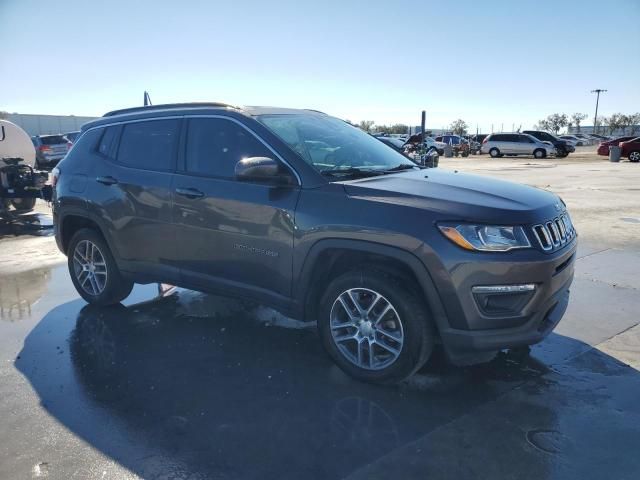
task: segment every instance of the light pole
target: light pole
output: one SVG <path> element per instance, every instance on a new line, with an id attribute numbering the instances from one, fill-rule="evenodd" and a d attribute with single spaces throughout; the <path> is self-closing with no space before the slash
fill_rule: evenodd
<path id="1" fill-rule="evenodd" d="M 607 91 L 606 89 L 596 89 L 591 91 L 591 93 L 596 93 L 597 95 L 595 111 L 594 120 L 594 133 L 598 134 L 597 129 L 597 117 L 598 111 L 599 99 L 600 93 L 604 92 L 608 92 Z"/>

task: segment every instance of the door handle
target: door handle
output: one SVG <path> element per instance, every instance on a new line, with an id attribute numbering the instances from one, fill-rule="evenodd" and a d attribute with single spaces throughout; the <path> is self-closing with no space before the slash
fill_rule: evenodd
<path id="1" fill-rule="evenodd" d="M 97 176 L 96 181 L 105 185 L 110 186 L 108 185 L 113 185 L 118 183 L 118 180 L 111 176 Z"/>
<path id="2" fill-rule="evenodd" d="M 176 188 L 175 191 L 177 194 L 190 199 L 200 198 L 204 196 L 204 193 L 194 188 Z"/>

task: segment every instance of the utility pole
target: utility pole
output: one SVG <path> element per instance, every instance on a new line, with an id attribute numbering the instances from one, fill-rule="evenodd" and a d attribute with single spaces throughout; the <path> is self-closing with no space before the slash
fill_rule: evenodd
<path id="1" fill-rule="evenodd" d="M 607 90 L 605 89 L 596 89 L 591 91 L 591 93 L 596 93 L 597 95 L 595 111 L 594 120 L 594 133 L 598 134 L 597 133 L 597 117 L 598 111 L 599 99 L 600 93 L 607 92 Z"/>

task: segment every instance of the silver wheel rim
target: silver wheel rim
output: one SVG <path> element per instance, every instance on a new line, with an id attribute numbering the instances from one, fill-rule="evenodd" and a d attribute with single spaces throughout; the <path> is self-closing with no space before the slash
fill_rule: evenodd
<path id="1" fill-rule="evenodd" d="M 538 150 L 538 151 L 535 152 L 534 156 L 537 158 L 542 158 L 543 154 L 542 152 Z"/>
<path id="2" fill-rule="evenodd" d="M 403 326 L 399 315 L 389 300 L 377 292 L 364 288 L 354 288 L 342 292 L 333 303 L 330 314 L 330 326 L 333 342 L 344 357 L 357 367 L 367 370 L 381 370 L 390 366 L 397 360 L 401 353 L 404 340 Z"/>
<path id="3" fill-rule="evenodd" d="M 494 149 L 495 150 L 491 150 L 490 155 L 493 157 L 497 157 L 498 155 L 498 151 Z"/>
<path id="4" fill-rule="evenodd" d="M 76 245 L 73 255 L 73 264 L 75 276 L 82 289 L 90 295 L 97 296 L 103 292 L 105 288 L 107 280 L 107 270 L 104 256 L 96 244 L 88 240 L 82 240 Z"/>
<path id="5" fill-rule="evenodd" d="M 629 157 L 630 160 L 635 162 L 636 161 L 640 160 L 640 153 L 638 152 L 632 152 Z"/>

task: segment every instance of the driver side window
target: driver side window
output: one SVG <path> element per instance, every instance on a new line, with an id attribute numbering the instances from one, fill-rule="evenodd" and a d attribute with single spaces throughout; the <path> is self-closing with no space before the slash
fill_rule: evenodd
<path id="1" fill-rule="evenodd" d="M 241 159 L 249 157 L 266 157 L 273 158 L 274 154 L 250 132 L 233 121 L 220 118 L 189 119 L 186 143 L 186 171 L 190 173 L 213 177 L 231 179 L 235 178 L 235 166 Z"/>

